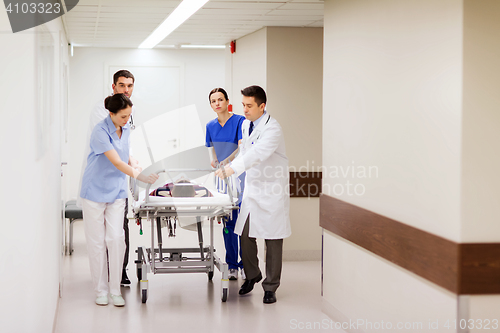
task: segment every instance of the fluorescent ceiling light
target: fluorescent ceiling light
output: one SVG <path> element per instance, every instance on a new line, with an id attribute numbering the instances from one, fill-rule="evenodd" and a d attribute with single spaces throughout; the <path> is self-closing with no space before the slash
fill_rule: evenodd
<path id="1" fill-rule="evenodd" d="M 197 45 L 185 44 L 187 45 L 183 45 L 179 46 L 182 48 L 201 49 L 223 49 L 227 46 L 223 45 Z"/>
<path id="2" fill-rule="evenodd" d="M 154 30 L 139 46 L 139 48 L 153 48 L 164 39 L 172 32 L 203 6 L 209 0 L 183 0 L 177 8 L 161 23 L 159 27 Z"/>
<path id="3" fill-rule="evenodd" d="M 175 49 L 176 47 L 176 45 L 161 45 L 159 46 L 155 47 L 158 49 Z"/>

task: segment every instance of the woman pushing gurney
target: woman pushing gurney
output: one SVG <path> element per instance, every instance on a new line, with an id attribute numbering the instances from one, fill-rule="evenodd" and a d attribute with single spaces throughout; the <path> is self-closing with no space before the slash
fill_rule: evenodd
<path id="1" fill-rule="evenodd" d="M 109 112 L 109 116 L 95 126 L 90 141 L 90 152 L 87 165 L 83 176 L 81 192 L 83 215 L 91 274 L 96 297 L 96 305 L 108 305 L 108 292 L 115 306 L 124 306 L 125 302 L 121 294 L 120 285 L 125 246 L 123 224 L 123 212 L 127 193 L 126 174 L 148 184 L 152 184 L 158 179 L 158 175 L 152 174 L 145 176 L 129 165 L 129 139 L 130 133 L 128 122 L 132 109 L 132 101 L 123 94 L 116 94 L 105 99 L 105 107 Z M 107 252 L 109 259 L 109 283 L 108 279 Z"/>

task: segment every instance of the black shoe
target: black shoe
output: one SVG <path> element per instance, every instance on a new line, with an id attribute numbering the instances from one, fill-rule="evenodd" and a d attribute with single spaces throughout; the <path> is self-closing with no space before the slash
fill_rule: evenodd
<path id="1" fill-rule="evenodd" d="M 250 280 L 246 280 L 240 288 L 239 293 L 240 295 L 244 295 L 248 293 L 253 290 L 254 284 L 259 282 L 262 278 L 262 275 L 260 274 L 255 278 Z"/>
<path id="2" fill-rule="evenodd" d="M 276 293 L 271 291 L 265 291 L 265 293 L 263 299 L 263 303 L 268 304 L 275 303 L 277 301 L 276 297 Z"/>
<path id="3" fill-rule="evenodd" d="M 122 272 L 121 286 L 122 285 L 130 285 L 131 283 L 131 282 L 128 277 L 125 268 Z"/>

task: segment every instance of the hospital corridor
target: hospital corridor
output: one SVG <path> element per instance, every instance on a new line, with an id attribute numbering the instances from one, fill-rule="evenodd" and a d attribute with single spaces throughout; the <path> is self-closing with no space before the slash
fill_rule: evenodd
<path id="1" fill-rule="evenodd" d="M 103 307 L 97 307 L 88 296 L 92 291 L 82 223 L 75 222 L 75 249 L 73 255 L 65 257 L 64 283 L 63 296 L 59 305 L 55 332 L 149 332 L 159 330 L 166 330 L 174 332 L 219 332 L 229 326 L 240 332 L 283 332 L 310 322 L 318 322 L 330 325 L 331 319 L 321 312 L 320 261 L 285 262 L 283 269 L 283 279 L 279 291 L 279 301 L 283 306 L 275 306 L 271 309 L 264 308 L 262 304 L 263 291 L 258 287 L 248 296 L 242 297 L 238 295 L 238 290 L 243 280 L 230 281 L 228 300 L 224 303 L 220 301 L 220 277 L 217 271 L 212 282 L 209 282 L 206 274 L 180 274 L 154 275 L 149 278 L 150 294 L 146 304 L 142 304 L 139 284 L 136 277 L 135 265 L 130 265 L 129 276 L 132 282 L 130 287 L 122 287 L 122 292 L 127 303 L 124 308 L 117 308 L 110 305 Z M 131 243 L 132 248 L 137 248 L 141 241 L 137 226 L 132 226 Z M 223 249 L 223 244 L 217 244 L 216 248 Z M 178 237 L 184 236 L 189 238 L 189 234 L 179 234 Z"/>
<path id="2" fill-rule="evenodd" d="M 0 233 L 0 333 L 218 332 L 459 333 L 500 332 L 500 42 L 500 0 L 39 0 L 21 1 L 5 0 L 0 12 L 0 157 L 2 229 Z"/>

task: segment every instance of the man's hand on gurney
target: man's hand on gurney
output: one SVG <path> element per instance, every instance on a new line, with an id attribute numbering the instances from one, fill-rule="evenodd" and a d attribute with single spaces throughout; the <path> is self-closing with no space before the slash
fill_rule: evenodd
<path id="1" fill-rule="evenodd" d="M 220 178 L 223 179 L 228 177 L 234 174 L 234 170 L 229 166 L 225 166 L 224 168 L 219 169 L 215 171 L 215 175 Z"/>
<path id="2" fill-rule="evenodd" d="M 137 179 L 142 182 L 152 184 L 156 182 L 156 179 L 157 181 L 159 177 L 158 174 L 155 174 L 153 173 L 147 176 L 141 173 L 142 174 L 138 174 Z"/>

